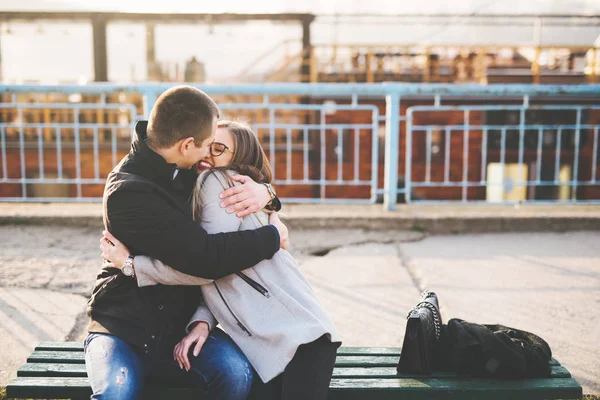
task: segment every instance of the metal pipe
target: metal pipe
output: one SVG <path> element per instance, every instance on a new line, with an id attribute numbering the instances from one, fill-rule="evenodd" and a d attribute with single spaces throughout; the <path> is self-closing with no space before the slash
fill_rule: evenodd
<path id="1" fill-rule="evenodd" d="M 398 170 L 399 137 L 399 127 L 400 97 L 397 93 L 393 93 L 386 96 L 386 119 L 385 132 L 386 136 L 384 182 L 384 209 L 391 211 L 396 209 L 397 195 Z M 410 196 L 410 167 L 411 159 L 409 150 L 411 145 L 410 138 L 410 125 L 407 121 L 406 171 L 405 175 L 407 203 Z"/>

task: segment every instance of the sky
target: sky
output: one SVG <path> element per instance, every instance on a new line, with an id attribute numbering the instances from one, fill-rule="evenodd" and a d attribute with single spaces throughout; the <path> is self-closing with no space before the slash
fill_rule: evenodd
<path id="1" fill-rule="evenodd" d="M 600 14 L 600 0 L 436 0 L 418 1 L 398 0 L 394 1 L 384 0 L 256 0 L 199 1 L 179 0 L 100 0 L 0 0 L 0 10 L 81 10 L 139 12 L 187 12 L 210 13 L 228 12 L 251 13 L 308 12 L 316 14 L 329 13 L 467 13 L 475 12 L 484 13 L 536 14 L 542 13 L 585 14 Z"/>
<path id="2" fill-rule="evenodd" d="M 47 11 L 189 12 L 206 13 L 230 12 L 249 13 L 304 12 L 319 14 L 347 13 L 360 15 L 366 13 L 391 14 L 421 13 L 508 14 L 600 14 L 600 0 L 429 0 L 425 1 L 355 0 L 255 0 L 200 1 L 180 0 L 159 1 L 151 0 L 0 0 L 0 10 Z M 205 63 L 208 79 L 217 81 L 234 77 L 267 50 L 279 46 L 277 51 L 265 56 L 255 68 L 275 69 L 283 60 L 282 42 L 289 40 L 298 46 L 302 31 L 298 26 L 262 23 L 219 25 L 209 28 L 205 25 L 158 25 L 156 32 L 156 58 L 174 69 L 176 65 L 182 70 L 186 60 L 193 56 Z M 65 24 L 40 22 L 36 24 L 10 23 L 0 24 L 0 49 L 2 61 L 2 78 L 9 82 L 42 82 L 46 83 L 83 82 L 93 79 L 92 39 L 91 25 L 85 23 Z M 420 26 L 399 26 L 398 23 L 355 26 L 351 24 L 335 26 L 323 23 L 318 19 L 312 26 L 312 40 L 314 44 L 331 43 L 387 43 L 391 44 L 435 42 L 439 44 L 475 44 L 482 41 L 487 44 L 499 44 L 531 42 L 533 34 L 531 27 L 504 28 L 480 26 L 466 30 L 459 19 L 443 27 Z M 108 25 L 109 79 L 116 82 L 125 82 L 146 79 L 145 43 L 145 28 L 143 24 L 112 23 Z M 567 33 L 543 31 L 543 39 L 547 41 L 560 41 L 566 44 L 591 43 L 600 35 L 600 28 L 593 27 L 582 30 L 571 30 Z"/>

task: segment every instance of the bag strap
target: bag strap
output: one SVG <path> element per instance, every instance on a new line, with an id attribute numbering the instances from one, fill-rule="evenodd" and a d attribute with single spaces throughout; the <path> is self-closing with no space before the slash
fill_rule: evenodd
<path id="1" fill-rule="evenodd" d="M 434 305 L 426 301 L 422 301 L 416 305 L 408 314 L 407 319 L 413 314 L 411 313 L 418 311 L 418 309 L 425 308 L 429 309 L 432 313 L 434 321 L 434 324 L 436 340 L 439 340 L 441 333 L 441 322 L 438 310 Z"/>

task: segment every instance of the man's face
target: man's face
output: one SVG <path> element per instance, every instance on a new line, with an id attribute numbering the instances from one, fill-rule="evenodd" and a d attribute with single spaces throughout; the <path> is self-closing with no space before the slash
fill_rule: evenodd
<path id="1" fill-rule="evenodd" d="M 226 127 L 221 127 L 216 130 L 214 141 L 211 145 L 212 149 L 211 153 L 197 164 L 196 169 L 199 172 L 205 169 L 220 167 L 225 167 L 229 165 L 233 158 L 235 150 L 235 140 L 233 136 Z"/>
<path id="2" fill-rule="evenodd" d="M 211 135 L 202 142 L 198 147 L 194 141 L 190 141 L 187 147 L 182 153 L 182 160 L 177 163 L 178 167 L 182 169 L 188 169 L 190 168 L 199 161 L 207 157 L 210 153 L 210 146 L 214 140 L 217 124 L 217 119 L 216 116 L 213 120 L 213 123 L 211 131 Z"/>

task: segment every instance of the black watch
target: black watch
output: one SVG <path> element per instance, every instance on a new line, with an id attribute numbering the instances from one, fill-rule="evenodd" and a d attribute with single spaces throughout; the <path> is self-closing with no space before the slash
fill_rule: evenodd
<path id="1" fill-rule="evenodd" d="M 281 210 L 281 203 L 276 194 L 274 187 L 269 183 L 263 183 L 266 187 L 271 197 L 271 201 L 265 206 L 265 209 L 276 212 Z"/>
<path id="2" fill-rule="evenodd" d="M 269 183 L 263 183 L 266 187 L 268 191 L 271 198 L 271 202 L 269 204 L 277 197 L 274 187 Z"/>

